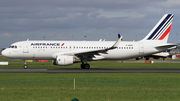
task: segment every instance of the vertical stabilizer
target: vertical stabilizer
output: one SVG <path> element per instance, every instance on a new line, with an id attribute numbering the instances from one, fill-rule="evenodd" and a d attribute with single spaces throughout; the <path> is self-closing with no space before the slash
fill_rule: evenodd
<path id="1" fill-rule="evenodd" d="M 174 15 L 172 14 L 165 14 L 160 20 L 149 33 L 142 41 L 149 40 L 149 41 L 152 40 L 152 41 L 157 40 L 162 42 L 163 43 L 167 43 L 168 38 L 170 31 L 172 23 L 172 22 Z"/>

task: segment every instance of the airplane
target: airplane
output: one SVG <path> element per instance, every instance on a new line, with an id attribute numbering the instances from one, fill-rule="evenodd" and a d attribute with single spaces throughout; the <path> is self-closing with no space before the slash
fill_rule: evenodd
<path id="1" fill-rule="evenodd" d="M 152 57 L 153 59 L 157 59 L 162 58 L 164 61 L 165 59 L 166 58 L 170 55 L 169 52 L 159 52 L 161 53 L 151 54 L 153 55 L 144 56 L 145 60 L 150 60 L 148 59 Z M 143 59 L 143 57 L 137 57 L 136 60 Z"/>
<path id="2" fill-rule="evenodd" d="M 16 42 L 10 45 L 10 47 L 2 51 L 2 55 L 9 58 L 16 59 L 20 59 L 29 60 L 27 59 L 36 60 L 54 60 L 53 65 L 65 66 L 70 65 L 77 62 L 82 62 L 81 67 L 83 69 L 87 69 L 91 68 L 87 61 L 106 60 L 122 60 L 146 56 L 157 53 L 163 52 L 171 49 L 176 48 L 176 44 L 167 43 L 172 22 L 174 15 L 172 14 L 165 14 L 154 27 L 147 35 L 146 37 L 139 41 L 121 41 L 122 37 L 122 35 L 116 42 L 114 41 L 43 41 L 37 40 L 29 41 L 31 40 Z M 27 61 L 25 61 L 24 69 L 28 68 L 27 63 Z"/>

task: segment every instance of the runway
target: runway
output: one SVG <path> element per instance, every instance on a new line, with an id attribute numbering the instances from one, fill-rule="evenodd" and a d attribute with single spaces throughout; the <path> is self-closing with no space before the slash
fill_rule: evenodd
<path id="1" fill-rule="evenodd" d="M 0 73 L 180 73 L 180 69 L 0 69 Z"/>

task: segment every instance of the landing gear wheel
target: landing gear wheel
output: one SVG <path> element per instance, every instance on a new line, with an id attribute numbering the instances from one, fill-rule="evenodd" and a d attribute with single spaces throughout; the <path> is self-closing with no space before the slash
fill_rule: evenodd
<path id="1" fill-rule="evenodd" d="M 85 69 L 84 66 L 86 64 L 81 64 L 81 68 L 84 69 Z"/>
<path id="2" fill-rule="evenodd" d="M 24 69 L 27 69 L 29 67 L 26 65 L 24 65 Z"/>
<path id="3" fill-rule="evenodd" d="M 89 69 L 90 67 L 90 65 L 88 64 L 81 64 L 81 68 L 84 69 Z"/>
<path id="4" fill-rule="evenodd" d="M 84 68 L 87 69 L 91 68 L 90 67 L 90 65 L 89 64 L 85 64 Z"/>

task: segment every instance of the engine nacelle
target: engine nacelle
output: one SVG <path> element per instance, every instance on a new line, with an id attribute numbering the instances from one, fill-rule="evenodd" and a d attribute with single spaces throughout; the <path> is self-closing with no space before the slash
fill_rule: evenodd
<path id="1" fill-rule="evenodd" d="M 63 66 L 72 65 L 73 63 L 73 56 L 65 56 L 61 55 L 63 56 L 57 56 L 56 60 L 54 60 L 53 65 L 58 65 Z"/>

